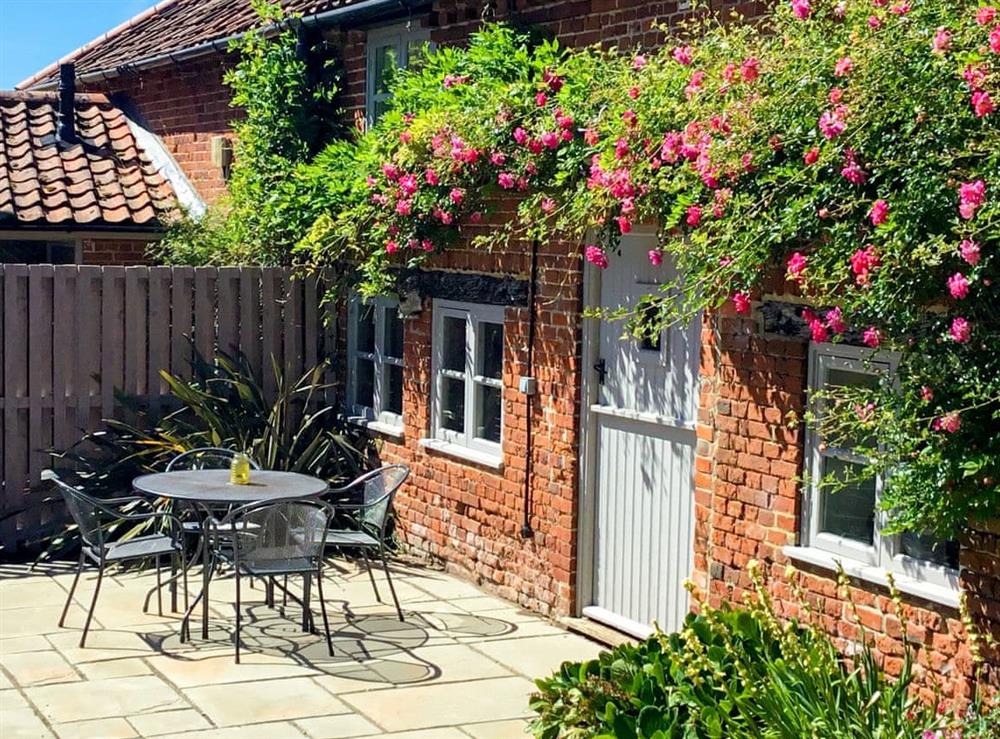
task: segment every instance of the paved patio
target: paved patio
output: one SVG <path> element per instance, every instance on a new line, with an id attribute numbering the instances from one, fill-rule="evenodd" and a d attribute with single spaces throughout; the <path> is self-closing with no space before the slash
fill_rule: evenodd
<path id="1" fill-rule="evenodd" d="M 71 565 L 55 565 L 30 574 L 22 565 L 0 565 L 0 738 L 57 737 L 63 739 L 150 736 L 195 739 L 278 739 L 382 736 L 397 739 L 515 739 L 524 735 L 532 682 L 564 661 L 597 655 L 599 645 L 555 626 L 461 580 L 435 570 L 395 565 L 394 579 L 408 619 L 399 623 L 391 606 L 377 603 L 365 573 L 339 561 L 337 570 L 328 569 L 325 587 L 336 656 L 329 657 L 322 636 L 302 634 L 297 622 L 301 612 L 290 603 L 286 619 L 264 605 L 262 589 L 245 590 L 243 663 L 234 665 L 232 642 L 234 588 L 231 579 L 213 582 L 209 641 L 202 640 L 199 626 L 193 622 L 191 643 L 178 642 L 179 615 L 156 616 L 155 597 L 149 614 L 142 614 L 141 602 L 153 576 L 125 572 L 105 581 L 85 650 L 77 646 L 95 578 L 82 578 L 64 630 L 56 626 L 71 580 Z M 193 593 L 201 578 L 191 577 Z"/>

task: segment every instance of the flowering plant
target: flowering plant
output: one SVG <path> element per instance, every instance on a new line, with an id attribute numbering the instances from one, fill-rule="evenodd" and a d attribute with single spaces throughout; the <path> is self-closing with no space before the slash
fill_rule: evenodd
<path id="1" fill-rule="evenodd" d="M 442 49 L 428 55 L 420 70 L 397 74 L 391 111 L 356 144 L 362 194 L 316 227 L 310 244 L 317 254 L 360 253 L 369 290 L 382 289 L 392 260 L 414 263 L 461 240 L 485 248 L 504 248 L 515 238 L 579 240 L 581 257 L 602 269 L 613 259 L 619 237 L 641 221 L 659 225 L 659 241 L 649 260 L 675 263 L 680 278 L 645 298 L 631 316 L 634 331 L 649 331 L 642 323 L 688 321 L 706 307 L 751 314 L 766 279 L 782 272 L 809 307 L 799 312 L 814 341 L 849 341 L 899 356 L 897 377 L 876 389 L 845 393 L 823 420 L 828 438 L 867 439 L 868 474 L 888 473 L 881 504 L 891 513 L 890 527 L 953 533 L 973 518 L 996 516 L 1000 475 L 1000 314 L 996 292 L 1000 222 L 1000 128 L 994 102 L 1000 95 L 1000 16 L 995 7 L 977 0 L 795 0 L 781 3 L 763 25 L 724 23 L 706 13 L 675 31 L 659 51 L 630 55 L 596 49 L 568 51 L 497 25 L 474 36 L 467 50 Z M 493 206 L 514 201 L 517 212 L 491 219 Z"/>

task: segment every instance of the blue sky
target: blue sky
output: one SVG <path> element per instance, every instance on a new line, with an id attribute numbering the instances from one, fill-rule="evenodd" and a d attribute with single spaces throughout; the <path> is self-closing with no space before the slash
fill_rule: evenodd
<path id="1" fill-rule="evenodd" d="M 9 89 L 38 70 L 156 3 L 156 0 L 0 0 L 0 89 Z"/>

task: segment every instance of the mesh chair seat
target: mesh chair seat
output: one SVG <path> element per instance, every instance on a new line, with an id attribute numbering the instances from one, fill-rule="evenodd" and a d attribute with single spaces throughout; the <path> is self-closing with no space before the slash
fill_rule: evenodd
<path id="1" fill-rule="evenodd" d="M 326 545 L 361 546 L 379 547 L 379 540 L 375 537 L 365 532 L 357 530 L 349 530 L 331 529 L 326 532 Z"/>
<path id="2" fill-rule="evenodd" d="M 306 573 L 315 573 L 317 566 L 316 560 L 308 558 L 288 558 L 290 559 L 261 561 L 253 564 L 240 563 L 239 567 L 244 572 L 257 577 Z"/>
<path id="3" fill-rule="evenodd" d="M 175 554 L 181 550 L 180 544 L 170 537 L 165 535 L 149 535 L 130 539 L 125 541 L 108 543 L 105 557 L 106 561 L 116 561 Z"/>

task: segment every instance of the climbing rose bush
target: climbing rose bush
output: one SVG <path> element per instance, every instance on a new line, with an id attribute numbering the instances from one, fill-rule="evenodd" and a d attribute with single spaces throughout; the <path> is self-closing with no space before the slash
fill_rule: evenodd
<path id="1" fill-rule="evenodd" d="M 578 242 L 580 258 L 601 269 L 615 259 L 619 240 L 639 223 L 656 223 L 660 235 L 649 261 L 680 276 L 644 298 L 629 319 L 638 333 L 689 320 L 708 307 L 753 316 L 765 279 L 782 276 L 801 297 L 802 332 L 816 341 L 849 342 L 892 362 L 896 371 L 873 390 L 840 390 L 825 399 L 821 429 L 827 442 L 859 444 L 869 461 L 865 475 L 888 473 L 881 498 L 893 530 L 932 530 L 944 536 L 997 513 L 1000 470 L 1000 302 L 995 288 L 1000 200 L 1000 15 L 994 5 L 973 0 L 796 0 L 778 3 L 768 22 L 753 26 L 702 14 L 671 33 L 656 52 L 569 51 L 498 25 L 475 35 L 467 50 L 443 49 L 429 55 L 419 70 L 396 76 L 393 109 L 355 145 L 355 165 L 364 180 L 355 198 L 317 224 L 307 246 L 319 260 L 348 254 L 361 259 L 367 290 L 385 289 L 392 265 L 414 265 L 459 242 L 486 249 L 506 249 L 514 238 Z M 495 206 L 514 202 L 517 212 L 498 218 Z"/>

